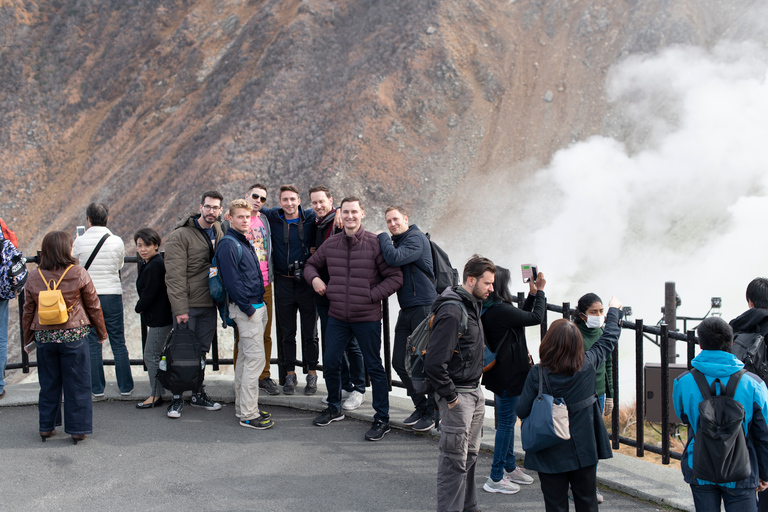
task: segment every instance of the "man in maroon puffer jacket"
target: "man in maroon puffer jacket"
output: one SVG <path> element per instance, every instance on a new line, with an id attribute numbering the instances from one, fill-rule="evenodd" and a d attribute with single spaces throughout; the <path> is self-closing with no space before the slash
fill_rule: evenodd
<path id="1" fill-rule="evenodd" d="M 318 294 L 327 296 L 330 302 L 329 317 L 326 333 L 327 338 L 324 357 L 324 376 L 328 392 L 328 408 L 312 422 L 319 427 L 344 418 L 341 408 L 341 388 L 340 365 L 349 339 L 353 336 L 358 340 L 372 385 L 373 407 L 376 411 L 372 426 L 365 435 L 365 440 L 378 441 L 390 430 L 389 419 L 388 384 L 380 353 L 381 341 L 382 300 L 395 293 L 403 283 L 402 271 L 397 267 L 389 267 L 383 258 L 377 236 L 361 228 L 364 212 L 361 201 L 356 197 L 349 197 L 342 200 L 340 209 L 345 232 L 330 236 L 306 262 L 304 276 Z M 320 278 L 318 269 L 326 268 L 330 278 L 327 284 Z"/>

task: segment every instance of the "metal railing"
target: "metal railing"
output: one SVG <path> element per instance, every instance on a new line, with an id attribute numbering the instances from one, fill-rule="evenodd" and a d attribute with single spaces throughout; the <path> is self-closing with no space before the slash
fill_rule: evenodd
<path id="1" fill-rule="evenodd" d="M 636 359 L 635 374 L 636 440 L 619 435 L 619 414 L 618 407 L 614 408 L 611 417 L 611 440 L 613 449 L 618 449 L 621 444 L 635 447 L 637 456 L 643 457 L 645 451 L 661 455 L 663 464 L 669 464 L 671 458 L 680 460 L 683 454 L 671 451 L 670 446 L 669 359 L 668 354 L 673 353 L 675 341 L 684 341 L 687 345 L 687 366 L 690 371 L 697 341 L 693 330 L 689 330 L 684 334 L 670 330 L 667 324 L 652 326 L 645 325 L 642 319 L 637 319 L 633 322 L 625 320 L 620 321 L 621 328 L 635 331 L 635 355 Z M 644 419 L 644 347 L 645 333 L 659 338 L 659 349 L 661 365 L 661 448 L 645 442 Z M 385 369 L 391 392 L 393 387 L 405 388 L 403 383 L 392 378 L 390 326 L 390 314 L 388 300 L 383 303 L 382 337 Z M 21 321 L 24 299 L 24 291 L 18 295 L 19 307 L 19 327 L 21 334 L 21 362 L 7 364 L 7 369 L 21 369 L 23 373 L 29 373 L 30 368 L 38 366 L 36 361 L 30 361 L 29 356 L 24 350 L 24 339 Z M 566 302 L 559 305 L 546 303 L 545 313 L 540 326 L 541 338 L 546 334 L 548 327 L 547 311 L 558 313 L 568 320 L 575 311 L 570 308 L 570 303 Z M 210 357 L 207 361 L 214 371 L 218 371 L 221 365 L 233 365 L 233 358 L 219 358 L 218 333 L 215 333 L 211 348 Z M 269 361 L 278 366 L 279 380 L 280 384 L 284 383 L 286 373 L 280 336 L 280 328 L 275 314 L 276 332 L 277 358 Z M 619 404 L 619 366 L 617 346 L 612 355 L 614 397 Z M 146 341 L 147 329 L 142 321 L 141 329 L 142 343 L 142 354 Z M 519 304 L 525 303 L 525 294 L 521 292 L 513 300 Z M 125 263 L 139 263 L 139 256 L 125 257 Z M 130 359 L 130 365 L 144 366 L 143 359 Z M 114 359 L 104 359 L 102 364 L 110 366 L 115 365 Z M 36 255 L 27 259 L 27 263 L 37 263 L 38 259 Z M 486 406 L 495 407 L 494 399 L 486 399 Z M 322 365 L 318 365 L 318 370 L 322 371 Z M 302 361 L 297 361 L 299 367 Z"/>

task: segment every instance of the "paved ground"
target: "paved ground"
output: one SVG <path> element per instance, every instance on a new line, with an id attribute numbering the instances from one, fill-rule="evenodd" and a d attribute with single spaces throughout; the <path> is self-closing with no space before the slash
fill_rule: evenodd
<path id="1" fill-rule="evenodd" d="M 395 429 L 379 442 L 365 442 L 362 436 L 370 424 L 349 418 L 321 429 L 310 424 L 315 412 L 270 406 L 276 425 L 271 430 L 257 431 L 238 426 L 231 403 L 216 413 L 186 406 L 180 420 L 167 419 L 164 407 L 157 410 L 136 411 L 133 402 L 102 401 L 94 404 L 94 434 L 75 447 L 61 429 L 57 436 L 42 444 L 37 434 L 37 407 L 31 406 L 0 407 L 0 454 L 0 510 L 63 511 L 163 510 L 354 511 L 414 511 L 435 510 L 436 438 Z M 514 496 L 480 492 L 480 507 L 485 510 L 543 511 L 538 480 Z M 606 501 L 600 512 L 663 510 L 658 506 L 605 490 Z M 481 487 L 487 477 L 492 455 L 482 451 L 476 484 Z"/>

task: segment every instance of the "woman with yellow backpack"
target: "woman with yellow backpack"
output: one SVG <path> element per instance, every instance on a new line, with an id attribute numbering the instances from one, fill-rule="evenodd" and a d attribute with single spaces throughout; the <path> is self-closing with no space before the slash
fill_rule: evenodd
<path id="1" fill-rule="evenodd" d="M 64 429 L 76 444 L 92 432 L 92 405 L 89 350 L 86 338 L 91 329 L 96 329 L 100 343 L 107 339 L 107 335 L 100 303 L 88 272 L 77 264 L 72 254 L 73 238 L 68 232 L 52 231 L 43 238 L 37 272 L 30 272 L 25 288 L 25 301 L 23 309 L 22 323 L 27 353 L 34 344 L 37 348 L 37 363 L 40 388 L 39 401 L 39 431 L 43 442 L 56 434 L 55 427 L 61 425 L 61 413 L 62 391 L 64 399 Z"/>

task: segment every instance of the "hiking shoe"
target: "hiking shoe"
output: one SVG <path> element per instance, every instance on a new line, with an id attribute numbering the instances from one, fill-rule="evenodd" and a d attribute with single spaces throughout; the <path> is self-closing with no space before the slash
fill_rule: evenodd
<path id="1" fill-rule="evenodd" d="M 259 388 L 263 390 L 270 395 L 279 395 L 280 393 L 279 389 L 275 381 L 270 378 L 266 378 L 259 381 Z"/>
<path id="2" fill-rule="evenodd" d="M 184 406 L 184 402 L 182 398 L 173 399 L 171 403 L 167 409 L 167 416 L 171 418 L 181 418 L 181 412 Z"/>
<path id="3" fill-rule="evenodd" d="M 603 495 L 598 491 L 600 490 L 596 490 L 596 492 L 597 500 L 598 504 L 602 504 L 604 500 L 604 499 Z"/>
<path id="4" fill-rule="evenodd" d="M 417 409 L 408 417 L 403 421 L 404 425 L 409 426 L 416 424 L 424 415 L 424 411 Z"/>
<path id="5" fill-rule="evenodd" d="M 341 394 L 341 401 L 343 402 L 349 398 L 354 391 L 347 391 L 342 389 Z M 328 404 L 328 395 L 327 395 L 323 397 L 322 402 L 326 404 Z"/>
<path id="6" fill-rule="evenodd" d="M 297 379 L 296 375 L 292 375 L 288 374 L 285 379 L 285 383 L 283 387 L 283 392 L 288 395 L 293 395 L 295 392 L 295 388 L 297 383 Z"/>
<path id="7" fill-rule="evenodd" d="M 318 378 L 317 375 L 308 374 L 306 380 L 306 385 L 304 389 L 304 395 L 314 395 L 317 391 L 317 382 Z"/>
<path id="8" fill-rule="evenodd" d="M 345 416 L 341 411 L 333 411 L 329 406 L 318 416 L 313 420 L 313 424 L 317 426 L 328 426 L 331 422 L 343 420 Z"/>
<path id="9" fill-rule="evenodd" d="M 415 423 L 412 425 L 413 430 L 422 432 L 431 430 L 434 425 L 434 414 L 430 413 L 428 414 L 426 413 Z"/>
<path id="10" fill-rule="evenodd" d="M 349 397 L 343 402 L 342 407 L 345 410 L 354 410 L 358 408 L 364 402 L 365 396 L 364 394 L 357 391 L 352 391 Z"/>
<path id="11" fill-rule="evenodd" d="M 221 410 L 221 404 L 215 402 L 204 392 L 201 393 L 192 395 L 190 402 L 191 406 L 201 407 L 211 411 Z"/>
<path id="12" fill-rule="evenodd" d="M 504 476 L 513 483 L 525 485 L 529 485 L 533 483 L 534 479 L 530 476 L 524 473 L 520 467 L 516 467 L 514 471 L 510 472 L 504 471 Z"/>
<path id="13" fill-rule="evenodd" d="M 242 420 L 242 418 L 239 422 L 241 426 L 256 429 L 267 429 L 272 427 L 275 423 L 269 418 L 261 415 L 256 418 L 248 420 Z"/>
<path id="14" fill-rule="evenodd" d="M 500 480 L 501 481 L 495 482 L 489 477 L 483 487 L 486 492 L 495 493 L 510 494 L 514 494 L 520 491 L 520 487 L 516 484 L 510 481 L 505 477 Z"/>
<path id="15" fill-rule="evenodd" d="M 380 420 L 375 420 L 372 424 L 371 428 L 367 431 L 365 435 L 365 439 L 369 441 L 377 441 L 382 439 L 386 433 L 390 432 L 391 428 L 389 422 L 384 422 Z"/>

